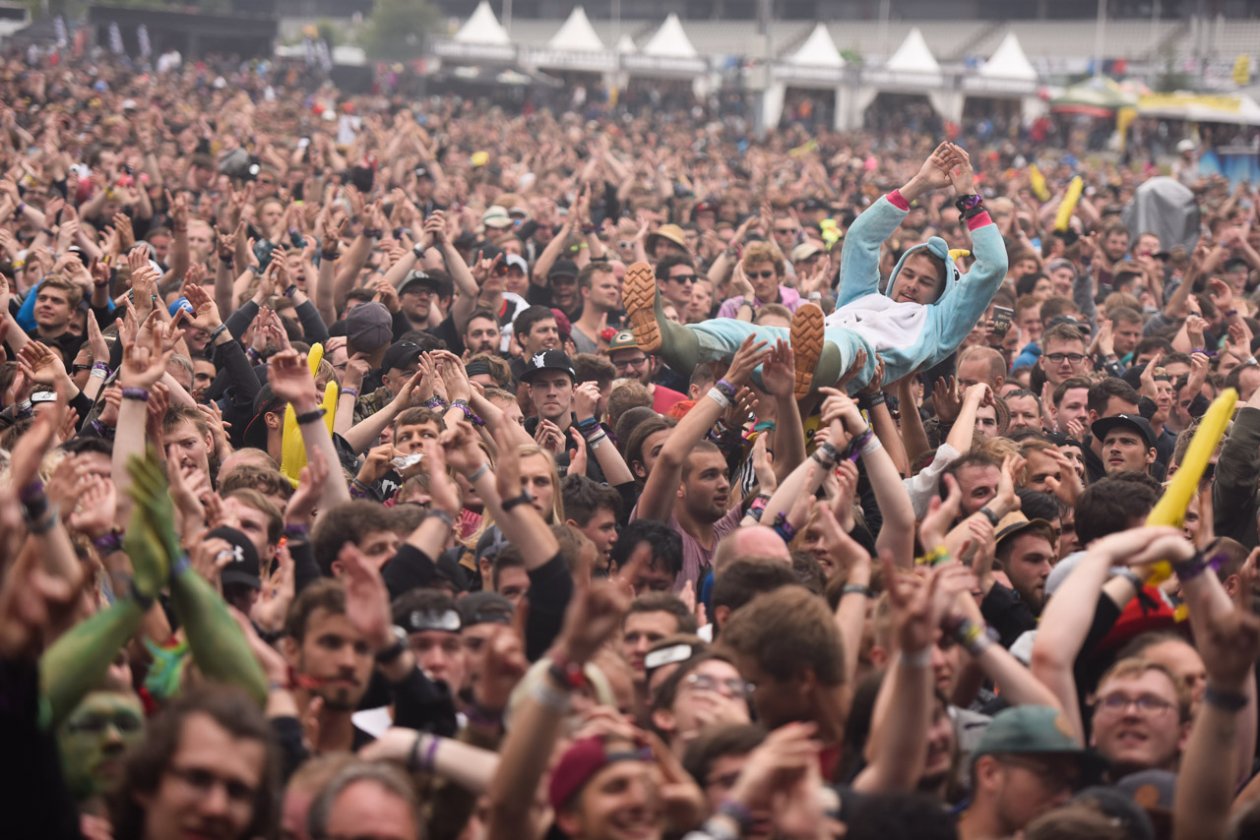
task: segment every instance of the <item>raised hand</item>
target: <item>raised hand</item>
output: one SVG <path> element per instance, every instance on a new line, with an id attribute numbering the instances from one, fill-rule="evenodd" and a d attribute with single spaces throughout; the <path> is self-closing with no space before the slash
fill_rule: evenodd
<path id="1" fill-rule="evenodd" d="M 795 363 L 793 351 L 787 341 L 779 339 L 770 350 L 763 363 L 762 375 L 763 389 L 766 393 L 778 399 L 784 399 L 792 397 L 795 377 Z"/>
<path id="2" fill-rule="evenodd" d="M 292 349 L 286 349 L 278 352 L 269 359 L 268 366 L 268 381 L 275 395 L 294 406 L 295 411 L 302 413 L 312 410 L 316 407 L 318 400 L 314 379 L 309 370 L 306 355 Z"/>
<path id="3" fill-rule="evenodd" d="M 158 382 L 164 374 L 173 350 L 167 346 L 170 330 L 169 324 L 159 322 L 155 313 L 151 313 L 140 326 L 135 337 L 124 343 L 123 360 L 118 379 L 123 387 L 149 388 Z"/>
<path id="4" fill-rule="evenodd" d="M 741 345 L 734 355 L 724 378 L 733 385 L 738 387 L 747 383 L 756 367 L 760 364 L 769 352 L 767 341 L 757 339 L 750 335 Z"/>

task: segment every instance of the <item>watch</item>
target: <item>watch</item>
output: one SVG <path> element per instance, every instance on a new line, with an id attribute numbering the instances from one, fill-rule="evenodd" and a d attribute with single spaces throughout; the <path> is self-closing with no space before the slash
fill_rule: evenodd
<path id="1" fill-rule="evenodd" d="M 409 639 L 405 629 L 397 625 L 391 626 L 391 633 L 396 638 L 392 644 L 378 651 L 375 655 L 375 661 L 379 664 L 390 664 L 397 660 L 406 650 Z"/>

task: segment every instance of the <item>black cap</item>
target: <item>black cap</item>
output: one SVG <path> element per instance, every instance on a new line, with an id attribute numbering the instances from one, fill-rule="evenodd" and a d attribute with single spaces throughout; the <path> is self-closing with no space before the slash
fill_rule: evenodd
<path id="1" fill-rule="evenodd" d="M 242 531 L 228 526 L 220 526 L 207 533 L 205 539 L 221 539 L 229 543 L 233 559 L 221 570 L 220 579 L 224 585 L 245 585 L 256 589 L 261 588 L 260 573 L 260 560 L 254 545 Z"/>
<path id="2" fill-rule="evenodd" d="M 413 171 L 415 176 L 418 178 L 428 178 L 432 180 L 434 176 L 430 170 L 422 164 L 416 166 Z"/>
<path id="3" fill-rule="evenodd" d="M 417 270 L 410 272 L 399 286 L 397 290 L 399 295 L 405 294 L 409 287 L 414 286 L 421 286 L 428 287 L 436 293 L 440 294 L 442 285 L 441 281 L 437 278 L 423 271 Z"/>
<path id="4" fill-rule="evenodd" d="M 575 277 L 579 274 L 579 269 L 575 261 L 567 259 L 559 259 L 553 265 L 548 273 L 548 277 L 566 276 Z"/>
<path id="5" fill-rule="evenodd" d="M 409 633 L 413 633 L 429 631 L 439 631 L 457 633 L 463 628 L 463 621 L 458 610 L 451 608 L 426 608 L 424 609 L 414 609 L 395 614 L 396 623 Z"/>
<path id="6" fill-rule="evenodd" d="M 566 372 L 573 380 L 577 379 L 568 356 L 561 350 L 546 350 L 532 356 L 527 362 L 527 368 L 520 378 L 527 382 L 535 375 L 540 372 L 552 370 Z"/>
<path id="7" fill-rule="evenodd" d="M 1100 442 L 1104 441 L 1108 433 L 1117 427 L 1126 427 L 1135 429 L 1143 436 L 1148 448 L 1156 447 L 1156 439 L 1152 428 L 1149 422 L 1139 415 L 1125 414 L 1119 414 L 1109 417 L 1101 418 L 1092 425 L 1091 430 L 1094 437 Z"/>
<path id="8" fill-rule="evenodd" d="M 393 369 L 403 370 L 419 358 L 424 349 L 418 344 L 410 341 L 400 341 L 392 344 L 383 356 L 381 370 L 386 371 Z"/>

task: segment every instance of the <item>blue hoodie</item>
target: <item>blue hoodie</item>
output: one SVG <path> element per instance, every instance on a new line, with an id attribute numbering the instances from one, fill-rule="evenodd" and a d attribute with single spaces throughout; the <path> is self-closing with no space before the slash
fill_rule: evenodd
<path id="1" fill-rule="evenodd" d="M 969 334 L 987 308 L 1005 276 L 1008 264 L 1005 244 L 987 212 L 979 214 L 967 222 L 971 234 L 974 263 L 968 273 L 961 274 L 949 254 L 949 244 L 937 236 L 907 250 L 895 266 L 885 292 L 879 292 L 880 248 L 909 212 L 899 192 L 882 197 L 856 219 L 845 236 L 836 311 L 826 319 L 828 331 L 842 329 L 857 333 L 868 347 L 867 371 L 858 380 L 868 380 L 876 362 L 872 350 L 884 360 L 884 382 L 892 382 L 920 369 L 933 366 L 948 358 Z M 945 261 L 946 284 L 937 300 L 930 305 L 894 301 L 897 279 L 908 257 L 923 250 Z"/>

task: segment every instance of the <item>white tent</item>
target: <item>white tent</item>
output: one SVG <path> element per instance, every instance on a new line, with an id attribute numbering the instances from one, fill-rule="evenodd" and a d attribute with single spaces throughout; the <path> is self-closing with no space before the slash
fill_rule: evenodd
<path id="1" fill-rule="evenodd" d="M 605 46 L 590 22 L 582 6 L 576 6 L 559 29 L 548 42 L 547 46 L 551 49 L 579 52 L 601 52 L 605 50 Z"/>
<path id="2" fill-rule="evenodd" d="M 466 44 L 509 45 L 511 42 L 508 34 L 495 15 L 487 0 L 482 0 L 473 13 L 453 37 L 453 41 Z"/>
<path id="3" fill-rule="evenodd" d="M 1014 31 L 1007 34 L 995 51 L 979 72 L 980 77 L 1036 82 L 1039 78 L 1037 72 L 1027 57 Z"/>
<path id="4" fill-rule="evenodd" d="M 642 54 L 646 56 L 670 58 L 694 59 L 698 57 L 698 53 L 686 34 L 676 13 L 671 13 L 643 48 Z"/>
<path id="5" fill-rule="evenodd" d="M 839 51 L 826 26 L 819 22 L 802 45 L 786 59 L 787 63 L 799 66 L 837 68 L 842 68 L 846 63 Z"/>
<path id="6" fill-rule="evenodd" d="M 883 69 L 888 71 L 941 78 L 941 67 L 932 54 L 920 30 L 916 27 L 912 29 L 903 42 L 885 64 Z"/>
<path id="7" fill-rule="evenodd" d="M 629 34 L 623 34 L 616 44 L 615 51 L 620 54 L 632 54 L 637 53 L 638 49 L 634 41 Z"/>

